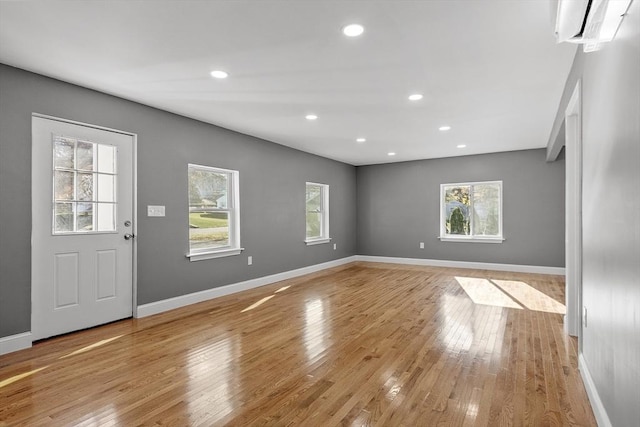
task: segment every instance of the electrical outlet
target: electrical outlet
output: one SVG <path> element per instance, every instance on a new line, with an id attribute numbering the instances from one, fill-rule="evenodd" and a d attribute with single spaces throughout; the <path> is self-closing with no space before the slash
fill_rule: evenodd
<path id="1" fill-rule="evenodd" d="M 248 256 L 248 265 L 252 265 L 253 261 L 252 256 Z"/>
<path id="2" fill-rule="evenodd" d="M 583 307 L 583 327 L 587 327 L 587 306 Z"/>
<path id="3" fill-rule="evenodd" d="M 335 242 L 333 245 L 333 249 L 336 250 L 337 250 L 337 245 Z"/>
<path id="4" fill-rule="evenodd" d="M 160 206 L 148 205 L 147 208 L 147 216 L 150 217 L 165 217 L 165 206 Z"/>
<path id="5" fill-rule="evenodd" d="M 419 247 L 421 248 L 419 249 L 424 249 L 425 245 L 424 247 L 424 242 L 420 242 Z"/>

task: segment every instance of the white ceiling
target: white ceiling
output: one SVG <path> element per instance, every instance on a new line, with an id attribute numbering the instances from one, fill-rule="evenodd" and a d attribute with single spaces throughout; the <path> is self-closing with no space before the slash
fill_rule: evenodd
<path id="1" fill-rule="evenodd" d="M 228 0 L 224 1 L 44 1 L 0 2 L 0 62 L 126 98 L 295 148 L 357 165 L 545 147 L 575 50 L 575 45 L 556 45 L 550 21 L 549 2 L 539 0 L 395 1 Z M 365 26 L 365 32 L 360 38 L 346 38 L 340 28 L 354 21 Z M 212 79 L 209 71 L 223 69 L 231 75 L 225 80 Z M 413 93 L 424 93 L 422 101 L 410 102 L 406 97 Z M 310 123 L 303 116 L 314 112 L 320 119 Z M 437 130 L 442 124 L 453 127 L 448 133 Z M 366 143 L 356 143 L 356 137 L 366 137 Z"/>

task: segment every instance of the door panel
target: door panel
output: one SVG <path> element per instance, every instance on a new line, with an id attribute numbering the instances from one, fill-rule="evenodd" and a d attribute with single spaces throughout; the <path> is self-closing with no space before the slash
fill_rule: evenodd
<path id="1" fill-rule="evenodd" d="M 134 136 L 41 117 L 32 117 L 32 334 L 34 340 L 102 324 L 131 316 L 133 304 L 133 240 L 124 240 L 124 234 L 133 234 L 133 164 Z"/>
<path id="2" fill-rule="evenodd" d="M 97 298 L 98 300 L 117 296 L 116 295 L 116 276 L 117 254 L 115 250 L 102 250 L 96 252 L 96 266 L 97 270 L 96 274 L 97 282 Z"/>
<path id="3" fill-rule="evenodd" d="M 55 309 L 60 309 L 78 304 L 79 300 L 78 277 L 78 253 L 60 253 L 54 255 L 54 283 L 53 283 L 55 294 Z"/>

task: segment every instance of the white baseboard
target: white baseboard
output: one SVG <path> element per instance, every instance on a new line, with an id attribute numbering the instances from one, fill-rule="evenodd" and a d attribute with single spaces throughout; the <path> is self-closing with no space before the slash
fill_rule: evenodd
<path id="1" fill-rule="evenodd" d="M 552 267 L 523 265 L 488 263 L 440 260 L 413 258 L 384 257 L 378 256 L 374 256 L 356 255 L 356 261 L 384 263 L 402 264 L 428 266 L 457 268 L 490 270 L 503 271 L 546 274 L 561 275 L 565 275 L 565 268 L 561 267 Z"/>
<path id="2" fill-rule="evenodd" d="M 164 312 L 170 310 L 205 301 L 215 298 L 263 286 L 284 280 L 293 278 L 353 262 L 356 260 L 356 256 L 352 256 L 336 260 L 301 268 L 245 281 L 172 298 L 138 306 L 136 317 L 140 318 Z"/>
<path id="3" fill-rule="evenodd" d="M 564 268 L 503 264 L 468 262 L 407 258 L 385 257 L 357 255 L 341 259 L 288 271 L 233 284 L 223 286 L 138 306 L 135 317 L 140 318 L 145 317 L 223 296 L 247 290 L 330 268 L 357 261 L 447 267 L 535 273 L 564 275 Z"/>
<path id="4" fill-rule="evenodd" d="M 22 333 L 0 338 L 0 355 L 1 355 L 28 348 L 32 347 L 31 332 Z"/>
<path id="5" fill-rule="evenodd" d="M 612 424 L 608 416 L 603 403 L 599 396 L 594 382 L 589 371 L 585 359 L 581 353 L 578 360 L 579 364 L 579 370 L 592 407 L 597 424 L 600 427 L 612 427 Z"/>
<path id="6" fill-rule="evenodd" d="M 274 283 L 357 261 L 371 262 L 461 268 L 548 274 L 565 275 L 565 269 L 560 267 L 550 267 L 454 261 L 442 260 L 356 255 L 344 258 L 263 277 L 168 299 L 138 306 L 135 317 L 140 318 L 149 316 L 196 303 Z M 0 355 L 32 347 L 32 336 L 31 331 L 19 334 L 0 338 Z"/>

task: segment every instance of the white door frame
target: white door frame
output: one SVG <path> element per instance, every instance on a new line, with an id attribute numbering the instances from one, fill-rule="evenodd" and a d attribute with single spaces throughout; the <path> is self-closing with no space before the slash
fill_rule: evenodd
<path id="1" fill-rule="evenodd" d="M 120 130 L 72 120 L 57 117 L 38 113 L 32 113 L 32 118 L 41 118 L 60 122 L 75 125 L 131 136 L 132 140 L 132 161 L 133 165 L 132 176 L 133 185 L 132 192 L 132 205 L 133 209 L 132 216 L 132 233 L 137 236 L 137 169 L 137 134 Z M 137 314 L 137 239 L 132 239 L 132 313 L 134 318 L 138 317 Z M 32 303 L 31 308 L 31 323 L 33 326 L 33 318 L 34 312 Z M 33 293 L 33 282 L 30 289 Z"/>
<path id="2" fill-rule="evenodd" d="M 582 120 L 581 97 L 581 80 L 578 80 L 565 112 L 565 143 L 566 165 L 565 226 L 565 249 L 566 283 L 565 293 L 566 301 L 565 330 L 569 335 L 581 337 L 583 319 L 581 315 L 582 285 Z"/>

